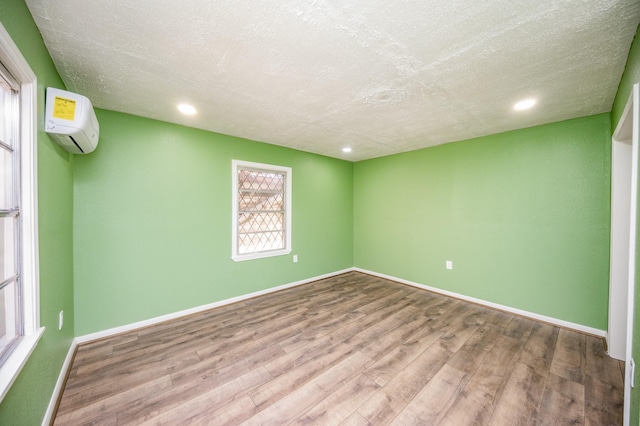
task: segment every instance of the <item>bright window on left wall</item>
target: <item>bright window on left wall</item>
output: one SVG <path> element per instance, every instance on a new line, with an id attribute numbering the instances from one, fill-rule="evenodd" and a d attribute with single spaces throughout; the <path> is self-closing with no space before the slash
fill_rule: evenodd
<path id="1" fill-rule="evenodd" d="M 39 286 L 37 220 L 36 115 L 36 77 L 2 25 L 0 23 L 0 402 L 3 398 L 31 354 L 44 330 L 39 325 Z"/>
<path id="2" fill-rule="evenodd" d="M 6 358 L 22 333 L 22 313 L 19 307 L 21 296 L 21 285 L 22 277 L 20 271 L 21 229 L 20 222 L 21 218 L 19 162 L 20 85 L 0 62 L 0 163 L 2 172 L 0 174 L 0 362 Z"/>

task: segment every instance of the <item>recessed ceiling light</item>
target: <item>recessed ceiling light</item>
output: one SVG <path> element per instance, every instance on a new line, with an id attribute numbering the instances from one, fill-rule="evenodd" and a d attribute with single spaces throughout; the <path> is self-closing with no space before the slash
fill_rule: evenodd
<path id="1" fill-rule="evenodd" d="M 349 153 L 353 150 L 349 147 L 346 147 L 341 150 L 345 153 Z"/>
<path id="2" fill-rule="evenodd" d="M 192 105 L 181 103 L 183 104 L 178 104 L 177 109 L 182 113 L 186 115 L 193 115 L 197 113 L 197 110 Z"/>
<path id="3" fill-rule="evenodd" d="M 536 100 L 534 99 L 525 99 L 514 104 L 513 108 L 518 111 L 525 110 L 531 108 L 536 104 Z"/>

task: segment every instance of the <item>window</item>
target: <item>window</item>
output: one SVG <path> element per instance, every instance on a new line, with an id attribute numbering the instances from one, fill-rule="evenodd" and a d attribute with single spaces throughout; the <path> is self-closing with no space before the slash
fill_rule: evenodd
<path id="1" fill-rule="evenodd" d="M 37 225 L 36 156 L 35 138 L 36 132 L 36 92 L 37 84 L 35 76 L 4 28 L 0 23 L 0 401 L 2 400 L 36 345 L 43 331 L 39 326 Z"/>
<path id="2" fill-rule="evenodd" d="M 233 211 L 232 260 L 239 261 L 288 254 L 291 250 L 291 187 L 292 175 L 291 168 L 271 165 L 233 160 L 232 164 L 233 174 L 232 178 L 233 186 Z"/>
<path id="3" fill-rule="evenodd" d="M 17 254 L 20 250 L 20 214 L 19 191 L 20 186 L 19 171 L 19 133 L 19 86 L 17 82 L 0 63 L 0 362 L 5 358 L 21 333 L 21 313 L 19 308 L 20 292 L 20 278 Z"/>

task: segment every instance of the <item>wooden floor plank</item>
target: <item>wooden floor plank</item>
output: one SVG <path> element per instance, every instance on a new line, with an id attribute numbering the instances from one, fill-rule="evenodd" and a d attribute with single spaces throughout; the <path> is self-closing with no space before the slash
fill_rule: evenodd
<path id="1" fill-rule="evenodd" d="M 170 378 L 167 375 L 160 378 L 126 390 L 121 392 L 115 392 L 111 395 L 84 405 L 74 410 L 70 410 L 63 414 L 55 418 L 55 425 L 75 425 L 98 424 L 117 424 L 117 415 L 121 406 L 126 404 L 133 400 L 142 400 L 156 392 L 160 392 L 172 386 Z"/>
<path id="2" fill-rule="evenodd" d="M 364 418 L 357 412 L 354 412 L 354 413 L 338 425 L 341 426 L 374 426 Z"/>
<path id="3" fill-rule="evenodd" d="M 241 424 L 245 421 L 250 419 L 259 412 L 251 399 L 246 395 L 241 395 L 236 399 L 235 399 L 230 403 L 218 409 L 208 413 L 205 413 L 200 419 L 194 419 L 194 423 L 198 425 L 235 426 Z M 185 424 L 184 422 L 176 423 L 181 426 Z"/>
<path id="4" fill-rule="evenodd" d="M 321 425 L 338 424 L 344 421 L 352 415 L 360 405 L 370 397 L 381 386 L 364 374 L 360 374 L 351 380 L 334 392 L 328 397 L 318 403 L 292 423 L 292 425 Z"/>
<path id="5" fill-rule="evenodd" d="M 210 343 L 207 338 L 190 341 L 185 341 L 180 343 L 172 342 L 162 345 L 163 350 L 158 350 L 147 356 L 138 353 L 130 358 L 115 356 L 119 360 L 118 364 L 111 362 L 105 363 L 95 362 L 87 369 L 79 368 L 76 372 L 73 381 L 65 388 L 69 395 L 76 393 L 87 393 L 88 388 L 97 388 L 91 391 L 97 393 L 101 383 L 114 382 L 115 385 L 127 386 L 123 383 L 135 384 L 143 382 L 148 377 L 154 378 L 161 374 L 168 374 L 191 365 L 197 364 L 200 360 L 195 350 Z M 97 378 L 103 378 L 102 382 L 98 381 Z"/>
<path id="6" fill-rule="evenodd" d="M 440 345 L 454 354 L 465 343 L 486 320 L 489 316 L 490 312 L 489 310 L 476 307 L 477 308 L 466 314 L 461 316 L 459 320 L 452 324 L 447 330 L 440 340 Z"/>
<path id="7" fill-rule="evenodd" d="M 368 356 L 373 360 L 377 360 L 397 347 L 421 330 L 426 324 L 428 320 L 426 317 L 419 315 L 414 315 L 415 319 L 411 320 L 407 319 L 405 323 L 400 325 L 387 333 L 376 339 L 371 341 L 372 342 L 359 350 Z"/>
<path id="8" fill-rule="evenodd" d="M 572 381 L 563 377 L 551 373 L 548 378 L 543 397 L 536 419 L 535 425 L 547 425 L 551 424 L 566 425 L 586 424 L 585 419 L 585 406 L 584 402 L 585 394 L 585 390 L 583 385 Z M 607 421 L 603 425 L 616 424 Z"/>
<path id="9" fill-rule="evenodd" d="M 413 398 L 429 381 L 445 363 L 452 353 L 438 345 L 432 345 L 419 355 L 391 380 L 371 396 L 357 411 L 372 424 L 387 424 L 397 416 Z"/>
<path id="10" fill-rule="evenodd" d="M 535 324 L 535 321 L 524 318 L 518 318 L 518 321 L 510 321 L 509 325 L 506 327 L 504 335 L 511 338 L 518 339 L 523 341 L 527 341 Z"/>
<path id="11" fill-rule="evenodd" d="M 586 424 L 593 425 L 619 425 L 623 423 L 623 411 L 624 389 L 619 383 L 604 382 L 596 378 L 591 375 L 587 375 L 585 379 L 585 418 Z"/>
<path id="12" fill-rule="evenodd" d="M 265 408 L 285 396 L 294 389 L 301 387 L 323 373 L 326 369 L 335 365 L 352 356 L 359 354 L 357 348 L 350 344 L 342 343 L 331 348 L 325 352 L 309 361 L 287 372 L 276 377 L 267 383 L 250 392 L 249 395 L 259 409 Z"/>
<path id="13" fill-rule="evenodd" d="M 440 424 L 447 425 L 480 424 L 487 424 L 495 407 L 494 403 L 500 395 L 503 388 L 505 386 L 513 365 L 523 345 L 521 341 L 505 336 L 500 336 L 490 350 L 484 361 L 471 376 L 464 388 L 453 403 Z"/>
<path id="14" fill-rule="evenodd" d="M 447 364 L 463 372 L 472 373 L 476 371 L 478 367 L 482 364 L 492 348 L 501 334 L 500 329 L 489 326 L 483 326 L 475 330 L 475 332 L 452 357 Z"/>
<path id="15" fill-rule="evenodd" d="M 254 340 L 263 338 L 272 334 L 277 334 L 279 339 L 284 339 L 298 332 L 306 326 L 306 321 L 308 318 L 305 314 L 305 307 L 300 307 L 293 312 L 279 316 L 277 320 L 271 321 L 255 327 L 246 331 L 239 332 L 233 336 L 222 339 L 211 339 L 213 344 L 201 347 L 197 352 L 200 357 L 205 358 L 214 356 L 232 350 L 243 344 L 251 344 Z"/>
<path id="16" fill-rule="evenodd" d="M 416 335 L 382 357 L 365 371 L 365 374 L 377 383 L 382 386 L 389 382 L 390 380 L 402 371 L 418 356 L 425 350 L 434 344 L 436 344 L 444 333 L 441 331 L 436 331 L 428 327 L 423 329 Z"/>
<path id="17" fill-rule="evenodd" d="M 175 386 L 179 386 L 185 383 L 198 384 L 204 381 L 216 381 L 221 384 L 247 372 L 264 365 L 264 363 L 284 355 L 284 351 L 276 344 L 272 345 L 264 345 L 256 349 L 252 353 L 242 357 L 235 356 L 237 352 L 225 353 L 216 357 L 202 359 L 199 363 L 190 365 L 180 370 L 171 373 L 171 379 Z M 243 352 L 244 347 L 239 351 Z"/>
<path id="18" fill-rule="evenodd" d="M 510 327 L 510 323 L 514 321 L 514 315 L 501 311 L 493 310 L 483 325 L 487 326 L 491 326 L 500 329 L 505 330 L 506 335 L 508 335 L 508 331 L 506 330 Z M 517 323 L 521 320 L 528 320 L 525 318 L 517 317 Z"/>
<path id="19" fill-rule="evenodd" d="M 505 425 L 520 425 L 527 424 L 535 417 L 542 398 L 546 377 L 537 373 L 530 367 L 522 363 L 518 363 L 511 373 L 500 398 L 497 401 L 491 417 L 489 421 L 490 424 Z"/>
<path id="20" fill-rule="evenodd" d="M 620 424 L 622 413 L 624 364 L 607 356 L 601 339 L 360 273 L 351 272 L 176 319 L 78 346 L 55 418 L 55 425 L 137 425 L 141 424 L 166 425 L 310 424 L 323 425 L 486 425 L 575 424 L 598 425 Z"/>
<path id="21" fill-rule="evenodd" d="M 604 339 L 587 339 L 586 346 L 586 350 L 585 373 L 593 377 L 598 377 L 601 381 L 619 389 L 623 389 L 624 385 L 623 380 L 624 380 L 623 373 L 618 366 L 623 366 L 623 363 L 608 356 L 605 352 Z"/>
<path id="22" fill-rule="evenodd" d="M 282 355 L 272 360 L 265 360 L 265 366 L 271 373 L 274 377 L 283 374 L 300 365 L 317 357 L 324 352 L 329 350 L 339 344 L 354 338 L 360 332 L 367 326 L 359 321 L 353 321 L 345 324 L 340 327 L 335 329 L 330 333 L 320 337 L 290 352 L 286 352 Z"/>
<path id="23" fill-rule="evenodd" d="M 72 386 L 76 382 L 80 382 L 85 385 L 81 387 L 73 387 L 72 392 L 68 392 L 65 388 L 65 398 L 62 399 L 58 409 L 59 413 L 64 413 L 75 410 L 94 403 L 95 402 L 126 391 L 169 376 L 169 375 L 177 365 L 174 361 L 165 366 L 155 363 L 151 364 L 146 368 L 140 366 L 136 363 L 128 370 L 120 368 L 112 374 L 109 369 L 94 375 L 93 382 L 87 377 L 81 377 L 77 376 L 71 381 Z M 183 358 L 184 365 L 194 365 L 198 359 L 194 354 Z"/>
<path id="24" fill-rule="evenodd" d="M 520 362 L 524 363 L 536 371 L 541 372 L 549 372 L 554 355 L 558 334 L 560 329 L 544 323 L 537 323 L 533 326 L 520 357 Z"/>
<path id="25" fill-rule="evenodd" d="M 436 374 L 419 392 L 391 423 L 396 426 L 417 425 L 435 425 L 439 423 L 468 381 L 468 375 L 463 372 L 445 364 Z"/>
<path id="26" fill-rule="evenodd" d="M 194 393 L 194 398 L 184 400 L 170 409 L 165 406 L 157 405 L 156 410 L 149 412 L 143 417 L 138 413 L 134 416 L 128 417 L 122 412 L 118 419 L 120 425 L 133 425 L 176 424 L 200 421 L 210 413 L 232 402 L 236 394 L 240 393 L 266 382 L 273 377 L 263 368 L 259 368 L 246 373 L 234 380 L 205 392 Z"/>
<path id="27" fill-rule="evenodd" d="M 586 359 L 585 335 L 580 334 L 564 329 L 560 329 L 559 331 L 550 371 L 559 376 L 564 377 L 577 383 L 583 383 L 584 379 Z"/>
<path id="28" fill-rule="evenodd" d="M 297 386 L 245 422 L 246 425 L 264 425 L 287 424 L 294 420 L 305 412 L 309 408 L 327 397 L 333 389 L 338 388 L 343 384 L 360 373 L 371 360 L 356 350 L 352 357 L 345 358 L 339 363 L 334 365 L 318 376 L 300 386 Z M 254 397 L 250 394 L 253 401 L 260 408 Z"/>
<path id="29" fill-rule="evenodd" d="M 303 331 L 278 343 L 285 352 L 292 352 L 299 348 L 314 344 L 320 338 L 336 330 L 336 328 L 352 322 L 365 316 L 365 314 L 353 311 L 343 313 L 332 313 L 322 318 L 315 318 L 315 324 L 309 323 L 310 326 Z"/>

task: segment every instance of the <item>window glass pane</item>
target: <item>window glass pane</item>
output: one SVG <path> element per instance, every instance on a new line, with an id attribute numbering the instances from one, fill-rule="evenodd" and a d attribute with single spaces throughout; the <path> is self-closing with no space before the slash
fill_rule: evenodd
<path id="1" fill-rule="evenodd" d="M 11 115 L 7 112 L 9 107 L 10 93 L 2 84 L 4 81 L 0 75 L 0 140 L 6 144 L 10 143 L 9 142 L 9 134 L 8 134 L 10 127 L 8 122 Z"/>
<path id="2" fill-rule="evenodd" d="M 261 191 L 283 191 L 285 174 L 264 171 L 248 170 L 240 170 L 238 175 L 239 181 L 239 189 L 249 189 Z"/>
<path id="3" fill-rule="evenodd" d="M 7 210 L 16 207 L 12 201 L 12 159 L 12 154 L 1 146 L 0 147 L 0 210 Z"/>
<path id="4" fill-rule="evenodd" d="M 15 135 L 17 119 L 17 113 L 16 109 L 17 105 L 17 92 L 11 89 L 7 81 L 0 74 L 0 141 L 5 144 L 11 146 L 15 145 Z"/>
<path id="5" fill-rule="evenodd" d="M 271 231 L 283 231 L 284 219 L 284 213 L 264 212 L 257 212 L 253 213 L 246 213 L 240 214 L 239 221 L 239 233 L 251 233 Z"/>
<path id="6" fill-rule="evenodd" d="M 15 259 L 14 255 L 15 247 L 14 233 L 15 227 L 16 219 L 12 217 L 0 218 L 0 282 L 4 281 L 15 274 Z"/>
<path id="7" fill-rule="evenodd" d="M 273 250 L 284 249 L 284 231 L 274 231 L 272 232 L 263 232 L 255 233 L 239 234 L 239 254 L 245 254 Z"/>
<path id="8" fill-rule="evenodd" d="M 238 169 L 238 216 L 237 220 L 238 232 L 238 254 L 244 254 L 274 250 L 285 249 L 285 187 L 286 173 L 262 170 Z"/>
<path id="9" fill-rule="evenodd" d="M 16 312 L 16 298 L 15 283 L 11 283 L 0 290 L 0 356 L 4 353 L 8 346 L 17 336 L 18 327 L 17 322 L 18 316 Z"/>
<path id="10" fill-rule="evenodd" d="M 239 199 L 239 211 L 252 211 L 257 210 L 278 211 L 282 211 L 284 208 L 284 197 L 283 193 L 278 193 L 274 194 L 270 193 L 264 193 L 251 191 L 241 190 L 238 195 Z"/>

